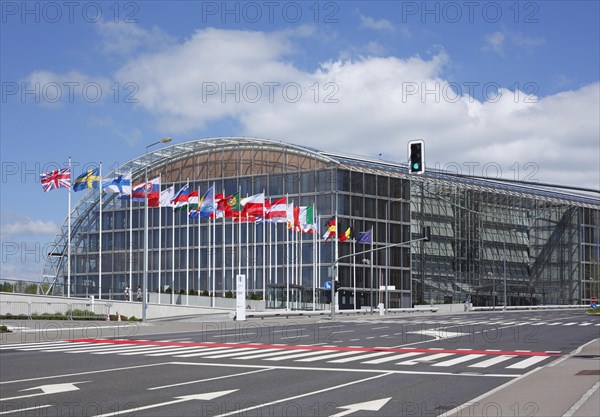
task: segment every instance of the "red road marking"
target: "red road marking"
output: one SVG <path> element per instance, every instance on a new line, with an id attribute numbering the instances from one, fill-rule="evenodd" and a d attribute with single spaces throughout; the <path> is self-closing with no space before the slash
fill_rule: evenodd
<path id="1" fill-rule="evenodd" d="M 67 342 L 88 343 L 111 343 L 117 345 L 135 345 L 158 346 L 189 347 L 218 347 L 241 348 L 272 349 L 303 350 L 328 351 L 382 352 L 399 353 L 413 352 L 428 353 L 448 353 L 462 355 L 473 354 L 496 355 L 509 355 L 530 357 L 533 356 L 540 356 L 557 357 L 563 355 L 559 353 L 534 352 L 487 350 L 438 349 L 422 348 L 396 348 L 372 347 L 310 346 L 280 345 L 266 344 L 249 344 L 217 343 L 195 342 L 177 342 L 155 341 L 96 339 L 74 339 Z"/>

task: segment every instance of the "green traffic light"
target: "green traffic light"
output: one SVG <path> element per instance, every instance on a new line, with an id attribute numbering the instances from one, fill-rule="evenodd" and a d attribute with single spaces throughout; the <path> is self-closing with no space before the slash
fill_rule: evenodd
<path id="1" fill-rule="evenodd" d="M 418 163 L 413 163 L 412 168 L 414 169 L 412 170 L 417 170 L 417 172 L 420 168 L 420 164 Z"/>

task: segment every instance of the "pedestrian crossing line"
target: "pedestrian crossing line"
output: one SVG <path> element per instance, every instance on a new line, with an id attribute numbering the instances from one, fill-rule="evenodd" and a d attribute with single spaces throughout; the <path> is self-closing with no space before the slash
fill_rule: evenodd
<path id="1" fill-rule="evenodd" d="M 384 363 L 415 356 L 425 354 L 422 352 L 409 352 L 407 353 L 399 354 L 382 358 L 370 360 L 368 361 L 362 362 L 360 363 L 367 364 L 379 364 Z"/>
<path id="2" fill-rule="evenodd" d="M 472 349 L 414 348 L 393 348 L 379 347 L 375 348 L 355 347 L 316 347 L 280 346 L 268 348 L 263 346 L 275 346 L 256 344 L 208 344 L 180 343 L 142 344 L 138 343 L 130 344 L 102 342 L 90 342 L 86 349 L 85 343 L 56 342 L 38 347 L 38 351 L 50 351 L 54 352 L 127 355 L 152 356 L 193 357 L 203 357 L 207 359 L 230 358 L 240 360 L 260 359 L 267 361 L 284 361 L 289 360 L 305 363 L 324 361 L 331 363 L 342 363 L 357 362 L 370 365 L 394 362 L 399 366 L 412 366 L 420 364 L 447 368 L 467 362 L 480 361 L 472 364 L 467 367 L 483 369 L 511 360 L 513 361 L 506 369 L 523 370 L 552 357 L 560 356 L 560 352 L 511 351 L 509 355 L 506 351 L 494 350 L 477 351 Z M 34 350 L 31 345 L 13 346 L 15 350 Z"/>
<path id="3" fill-rule="evenodd" d="M 155 346 L 150 348 L 138 350 L 134 350 L 125 352 L 119 352 L 115 354 L 122 356 L 142 355 L 148 353 L 157 353 L 163 351 L 167 351 L 173 349 L 173 347 L 157 346 L 159 347 Z"/>
<path id="4" fill-rule="evenodd" d="M 179 348 L 173 348 L 172 350 L 164 352 L 146 354 L 145 356 L 155 357 L 168 356 L 176 354 L 181 354 L 190 353 L 198 351 L 198 347 L 181 347 Z"/>
<path id="5" fill-rule="evenodd" d="M 454 365 L 473 360 L 474 360 L 486 355 L 480 354 L 469 354 L 465 355 L 462 355 L 456 358 L 451 359 L 433 364 L 432 366 L 441 367 L 445 367 L 454 366 Z"/>
<path id="6" fill-rule="evenodd" d="M 183 354 L 174 355 L 174 357 L 186 358 L 204 356 L 212 354 L 218 352 L 222 352 L 229 351 L 235 348 L 231 347 L 224 347 L 204 348 L 198 347 L 200 351 L 196 352 Z"/>
<path id="7" fill-rule="evenodd" d="M 25 351 L 41 351 L 45 349 L 52 349 L 54 348 L 59 349 L 63 348 L 74 347 L 73 343 L 66 342 L 60 343 L 53 342 L 55 343 L 45 343 L 40 346 L 35 346 L 15 347 L 14 349 Z M 75 346 L 89 346 L 89 344 L 83 343 L 79 343 Z M 6 348 L 11 348 L 7 346 Z"/>
<path id="8" fill-rule="evenodd" d="M 375 353 L 370 353 L 362 355 L 350 357 L 351 358 L 343 358 L 329 361 L 327 362 L 334 363 L 346 363 L 356 361 L 360 361 L 365 359 L 370 358 L 381 356 L 390 354 L 387 352 L 373 352 Z"/>
<path id="9" fill-rule="evenodd" d="M 323 351 L 316 351 L 312 351 L 304 352 L 295 354 L 278 357 L 274 357 L 265 359 L 265 360 L 272 361 L 280 361 L 299 358 L 314 355 L 318 355 L 323 353 Z"/>
<path id="10" fill-rule="evenodd" d="M 325 360 L 325 361 L 331 358 L 335 358 L 344 356 L 353 355 L 357 353 L 355 352 L 339 352 L 337 353 L 332 353 L 326 354 L 319 356 L 300 359 L 296 360 L 299 362 L 313 362 L 321 360 Z"/>
<path id="11" fill-rule="evenodd" d="M 56 352 L 63 352 L 69 350 L 81 350 L 85 351 L 86 347 L 82 345 L 78 346 L 65 346 L 56 348 L 48 347 L 40 349 L 41 348 L 30 348 L 20 349 L 18 350 L 28 351 L 32 351 L 49 352 L 47 353 Z"/>
<path id="12" fill-rule="evenodd" d="M 428 355 L 397 363 L 397 365 L 407 365 L 409 366 L 424 362 L 430 362 L 440 358 L 448 357 L 454 355 L 450 353 L 439 353 L 432 355 Z"/>
<path id="13" fill-rule="evenodd" d="M 213 359 L 217 359 L 231 357 L 240 356 L 250 353 L 247 351 L 252 350 L 251 354 L 252 353 L 256 352 L 257 348 L 238 348 L 240 349 L 236 349 L 235 348 L 236 352 L 231 352 L 213 355 L 206 356 L 206 358 Z"/>
<path id="14" fill-rule="evenodd" d="M 83 353 L 95 350 L 93 346 L 84 346 L 80 345 L 78 346 L 64 347 L 48 349 L 43 349 L 40 351 L 47 352 L 55 352 L 76 353 Z M 107 343 L 105 344 L 101 344 L 101 346 L 97 346 L 96 349 L 101 347 L 105 348 L 109 348 L 115 345 L 111 344 Z"/>
<path id="15" fill-rule="evenodd" d="M 526 359 L 520 361 L 514 364 L 507 366 L 507 369 L 525 369 L 546 359 L 546 357 L 540 356 L 533 356 Z"/>
<path id="16" fill-rule="evenodd" d="M 563 326 L 571 326 L 577 324 L 576 322 L 571 322 L 563 324 Z"/>
<path id="17" fill-rule="evenodd" d="M 140 345 L 128 346 L 121 346 L 115 347 L 115 345 L 111 346 L 113 347 L 106 348 L 98 347 L 99 348 L 95 351 L 90 352 L 90 353 L 100 355 L 113 354 L 130 351 L 135 350 L 139 350 L 140 349 Z"/>
<path id="18" fill-rule="evenodd" d="M 514 355 L 500 355 L 493 357 L 477 363 L 475 364 L 469 365 L 469 367 L 478 368 L 486 368 L 500 363 L 513 358 L 517 356 Z"/>
<path id="19" fill-rule="evenodd" d="M 261 352 L 268 351 L 270 352 L 256 354 L 247 356 L 233 358 L 236 359 L 248 360 L 253 359 L 259 359 L 280 355 L 289 354 L 290 352 L 289 350 L 285 349 L 260 349 Z"/>

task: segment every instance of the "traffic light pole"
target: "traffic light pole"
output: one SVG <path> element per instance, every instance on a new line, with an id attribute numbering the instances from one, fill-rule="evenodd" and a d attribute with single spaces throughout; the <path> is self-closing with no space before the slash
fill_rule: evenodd
<path id="1" fill-rule="evenodd" d="M 337 271 L 338 265 L 340 260 L 348 258 L 355 256 L 374 252 L 390 248 L 409 244 L 420 241 L 429 241 L 431 237 L 430 234 L 430 230 L 428 226 L 423 228 L 423 237 L 403 242 L 396 243 L 384 246 L 377 248 L 370 249 L 341 256 L 336 259 L 333 263 L 333 276 L 338 278 Z M 331 308 L 330 319 L 334 321 L 335 315 L 335 294 L 337 290 L 336 281 L 333 281 L 331 287 Z M 370 291 L 373 291 L 372 287 Z"/>

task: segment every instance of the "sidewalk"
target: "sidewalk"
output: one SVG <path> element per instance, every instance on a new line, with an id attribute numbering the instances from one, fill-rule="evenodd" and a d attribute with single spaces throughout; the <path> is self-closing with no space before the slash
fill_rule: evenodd
<path id="1" fill-rule="evenodd" d="M 442 415 L 444 417 L 472 417 L 485 415 L 502 416 L 568 417 L 598 417 L 600 413 L 600 339 L 595 339 L 570 354 L 559 359 L 545 367 L 536 369 L 485 394 Z"/>

